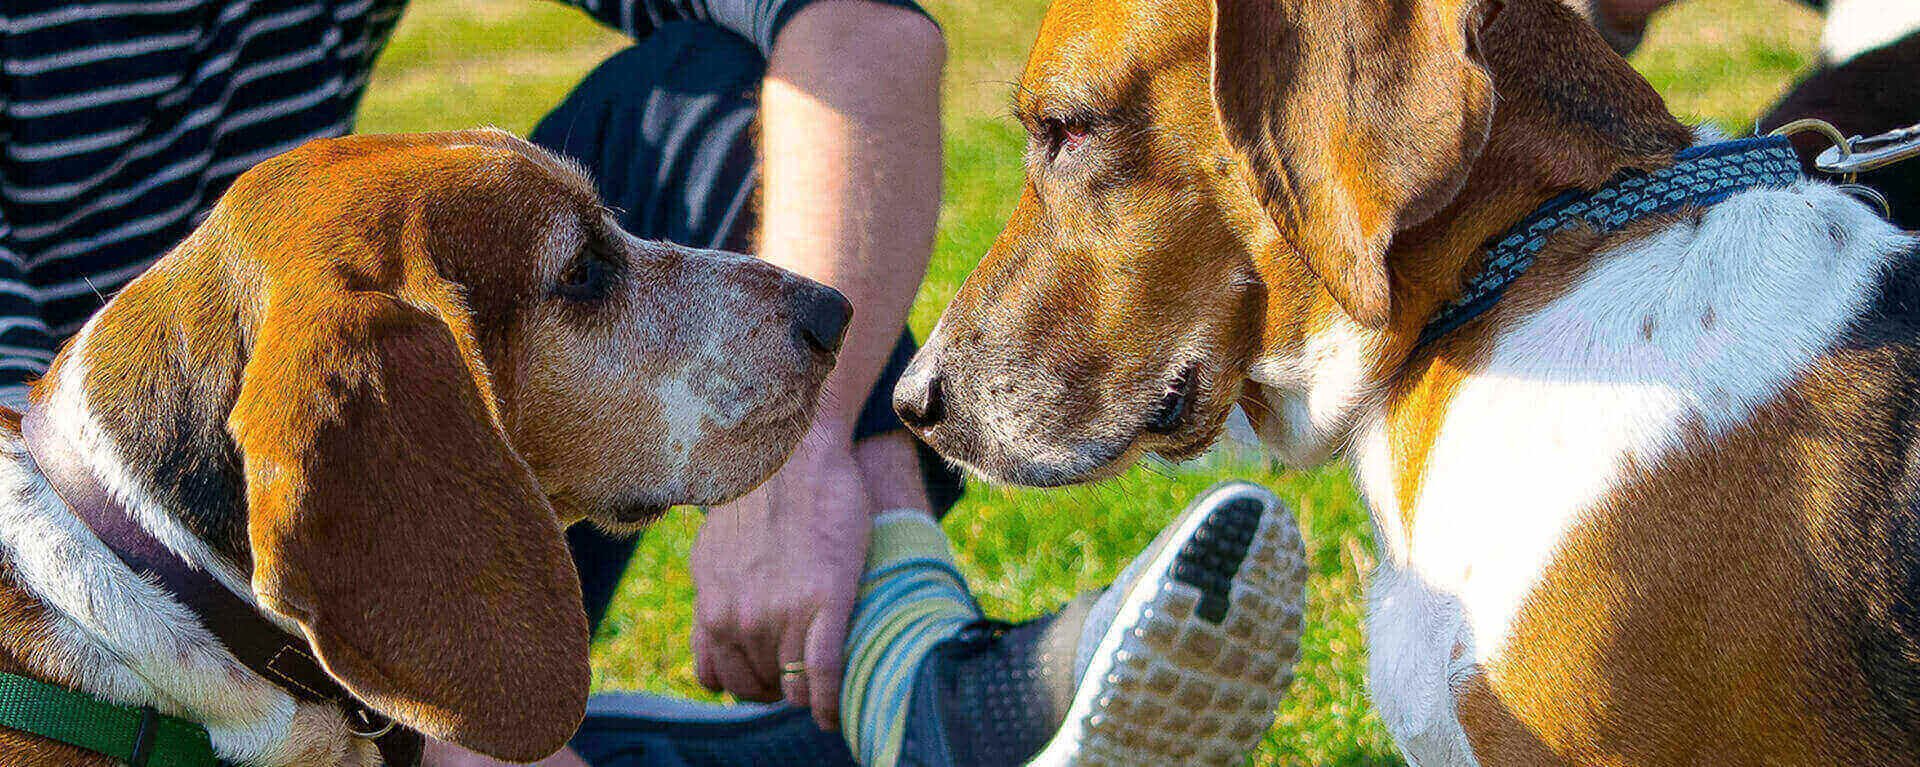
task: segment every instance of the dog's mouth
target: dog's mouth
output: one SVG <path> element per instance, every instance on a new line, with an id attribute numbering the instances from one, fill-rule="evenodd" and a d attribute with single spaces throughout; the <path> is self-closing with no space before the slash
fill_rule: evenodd
<path id="1" fill-rule="evenodd" d="M 670 507 L 650 504 L 633 504 L 614 509 L 610 516 L 618 524 L 624 526 L 642 526 L 649 525 L 665 515 Z"/>
<path id="2" fill-rule="evenodd" d="M 1157 397 L 1145 407 L 1133 412 L 1141 414 L 1129 437 L 1124 429 L 1104 439 L 1071 440 L 1054 448 L 1047 460 L 1011 455 L 1004 445 L 982 445 L 976 442 L 961 452 L 962 463 L 997 479 L 1030 486 L 1051 487 L 1095 481 L 1121 473 L 1143 453 L 1152 453 L 1173 461 L 1185 460 L 1206 451 L 1219 435 L 1216 420 L 1207 407 L 1206 372 L 1200 362 L 1189 363 L 1164 380 Z M 964 460 L 967 456 L 986 459 L 979 462 Z"/>
<path id="3" fill-rule="evenodd" d="M 612 535 L 630 535 L 639 533 L 660 520 L 673 507 L 656 503 L 631 502 L 620 505 L 604 507 L 585 515 L 585 520 L 596 528 Z"/>
<path id="4" fill-rule="evenodd" d="M 1218 401 L 1217 391 L 1226 383 L 1208 378 L 1208 371 L 1200 362 L 1188 364 L 1166 382 L 1140 431 L 1135 447 L 1149 451 L 1169 461 L 1178 462 L 1196 457 L 1210 448 L 1220 435 L 1229 408 Z"/>

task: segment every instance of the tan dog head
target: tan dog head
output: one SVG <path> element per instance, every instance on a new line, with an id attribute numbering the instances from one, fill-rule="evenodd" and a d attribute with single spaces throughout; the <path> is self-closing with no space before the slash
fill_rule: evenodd
<path id="1" fill-rule="evenodd" d="M 587 629 L 561 527 L 583 515 L 609 526 L 632 526 L 675 504 L 721 502 L 746 491 L 772 473 L 803 432 L 850 310 L 837 293 L 752 259 L 638 240 L 619 229 L 578 170 L 503 132 L 478 132 L 320 141 L 263 164 L 239 179 L 196 233 L 106 306 L 59 359 L 36 393 L 36 406 L 68 413 L 107 443 L 138 484 L 212 548 L 250 571 L 259 602 L 305 629 L 328 670 L 366 701 L 421 731 L 502 758 L 530 762 L 559 748 L 581 720 L 588 683 Z"/>
<path id="2" fill-rule="evenodd" d="M 1426 316 L 1457 288 L 1477 244 L 1561 188 L 1598 185 L 1623 165 L 1659 163 L 1689 138 L 1648 87 L 1573 14 L 1547 0 L 1219 0 L 1217 16 L 1204 0 L 1055 0 L 1015 96 L 1017 114 L 1030 132 L 1026 188 L 1004 231 L 960 292 L 895 392 L 901 417 L 941 452 L 998 480 L 1051 486 L 1099 478 L 1150 452 L 1180 460 L 1209 446 L 1234 403 L 1245 401 L 1270 441 L 1295 460 L 1317 460 L 1339 444 L 1353 417 L 1405 355 Z"/>

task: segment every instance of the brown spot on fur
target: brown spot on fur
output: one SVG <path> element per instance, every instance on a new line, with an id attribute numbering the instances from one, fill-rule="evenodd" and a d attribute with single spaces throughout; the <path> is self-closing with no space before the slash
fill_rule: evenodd
<path id="1" fill-rule="evenodd" d="M 1459 703 L 1475 751 L 1523 763 L 1628 764 L 1721 763 L 1910 765 L 1919 761 L 1920 622 L 1914 609 L 1920 498 L 1912 456 L 1916 431 L 1911 405 L 1920 395 L 1920 351 L 1901 318 L 1874 326 L 1826 359 L 1736 429 L 1715 440 L 1697 422 L 1684 431 L 1683 443 L 1659 463 L 1629 465 L 1623 481 L 1567 539 L 1514 625 L 1507 651 Z"/>
<path id="2" fill-rule="evenodd" d="M 1411 529 L 1424 480 L 1427 461 L 1455 392 L 1479 368 L 1503 329 L 1510 328 L 1564 296 L 1591 267 L 1595 253 L 1615 247 L 1622 239 L 1638 239 L 1635 233 L 1621 232 L 1606 238 L 1582 224 L 1551 234 L 1529 268 L 1513 281 L 1499 302 L 1479 317 L 1436 342 L 1428 356 L 1411 359 L 1389 404 L 1388 425 L 1396 474 L 1396 493 L 1404 525 Z"/>
<path id="3" fill-rule="evenodd" d="M 1448 407 L 1458 390 L 1483 363 L 1485 354 L 1491 350 L 1495 325 L 1471 323 L 1436 343 L 1436 349 L 1416 361 L 1406 380 L 1406 387 L 1391 398 L 1386 420 L 1390 443 L 1389 448 L 1395 471 L 1395 492 L 1403 528 L 1412 530 L 1429 458 L 1445 421 Z"/>

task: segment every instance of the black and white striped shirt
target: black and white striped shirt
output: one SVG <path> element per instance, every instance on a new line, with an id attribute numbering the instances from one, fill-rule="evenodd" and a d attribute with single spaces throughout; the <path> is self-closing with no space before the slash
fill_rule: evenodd
<path id="1" fill-rule="evenodd" d="M 16 402 L 23 384 L 44 371 L 58 343 L 77 330 L 107 297 L 181 240 L 235 177 L 260 161 L 314 138 L 346 134 L 377 57 L 407 0 L 10 0 L 0 7 L 0 267 L 0 396 Z M 767 52 L 780 25 L 809 0 L 573 0 L 596 19 L 637 36 L 668 20 L 705 20 L 739 33 Z"/>

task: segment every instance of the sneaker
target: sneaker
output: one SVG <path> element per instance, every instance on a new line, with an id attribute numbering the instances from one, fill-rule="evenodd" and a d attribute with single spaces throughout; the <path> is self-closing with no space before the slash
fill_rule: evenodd
<path id="1" fill-rule="evenodd" d="M 1105 591 L 1084 596 L 1055 613 L 1018 625 L 982 619 L 936 522 L 922 512 L 890 512 L 879 517 L 850 637 L 841 734 L 819 731 L 804 710 L 780 706 L 712 706 L 643 695 L 595 696 L 575 746 L 595 767 L 634 765 L 862 764 L 871 767 L 977 765 L 1240 765 L 1269 727 L 1298 657 L 1306 566 L 1295 521 L 1277 497 L 1257 485 L 1231 481 L 1204 491 Z"/>
<path id="2" fill-rule="evenodd" d="M 865 764 L 924 766 L 1017 764 L 1070 765 L 1240 764 L 1268 729 L 1298 657 L 1307 566 L 1292 513 L 1269 490 L 1244 482 L 1227 482 L 1206 490 L 1103 593 L 1078 600 L 1057 613 L 1017 626 L 979 619 L 932 647 L 914 675 L 897 760 L 865 760 Z"/>
<path id="3" fill-rule="evenodd" d="M 1031 763 L 1037 765 L 1241 764 L 1270 727 L 1299 657 L 1307 570 L 1302 542 L 1293 515 L 1271 491 L 1248 482 L 1225 482 L 1200 494 L 1168 529 L 1132 563 L 1115 584 L 1119 598 L 1102 600 L 1089 621 L 1106 624 L 1091 652 L 1083 652 L 1078 687 L 1058 731 Z"/>

